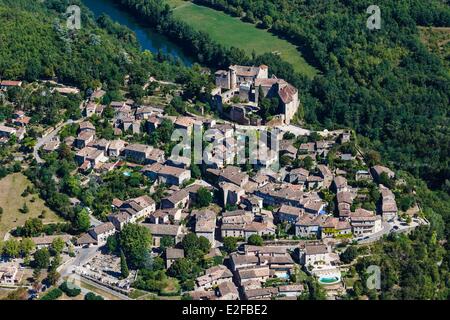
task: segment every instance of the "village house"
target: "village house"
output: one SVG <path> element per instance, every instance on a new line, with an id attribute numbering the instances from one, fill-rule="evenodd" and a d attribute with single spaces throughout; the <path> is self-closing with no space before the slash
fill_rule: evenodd
<path id="1" fill-rule="evenodd" d="M 166 268 L 169 269 L 170 267 L 176 260 L 184 258 L 184 251 L 183 249 L 171 248 L 167 248 L 165 253 L 166 263 Z"/>
<path id="2" fill-rule="evenodd" d="M 339 217 L 345 218 L 350 216 L 351 210 L 351 206 L 355 197 L 354 193 L 350 191 L 339 191 L 336 196 L 336 200 L 338 205 L 338 209 Z"/>
<path id="3" fill-rule="evenodd" d="M 114 200 L 113 204 L 119 212 L 111 215 L 108 218 L 110 222 L 112 222 L 117 230 L 121 231 L 124 225 L 128 223 L 133 223 L 139 220 L 142 220 L 151 215 L 156 209 L 156 204 L 153 199 L 146 195 L 135 198 L 126 201 Z"/>
<path id="4" fill-rule="evenodd" d="M 156 208 L 156 204 L 154 200 L 150 197 L 145 195 L 139 197 L 127 200 L 123 202 L 119 209 L 122 212 L 126 212 L 132 216 L 135 221 L 150 216 L 151 213 L 155 212 Z"/>
<path id="5" fill-rule="evenodd" d="M 157 210 L 150 215 L 148 219 L 149 223 L 156 224 L 165 224 L 170 223 L 170 218 L 168 213 L 164 210 Z"/>
<path id="6" fill-rule="evenodd" d="M 14 112 L 12 122 L 15 125 L 20 127 L 24 127 L 28 125 L 31 119 L 31 118 L 27 116 L 26 117 L 24 112 L 19 110 L 19 111 Z"/>
<path id="7" fill-rule="evenodd" d="M 216 220 L 216 216 L 215 212 L 207 209 L 201 210 L 193 210 L 191 214 L 195 217 L 195 232 L 198 237 L 202 236 L 209 240 L 213 248 L 215 245 L 215 236 Z"/>
<path id="8" fill-rule="evenodd" d="M 299 260 L 302 265 L 309 266 L 320 264 L 327 264 L 329 261 L 329 248 L 324 244 L 306 244 L 304 250 L 300 250 L 299 253 L 300 255 Z"/>
<path id="9" fill-rule="evenodd" d="M 261 257 L 269 257 L 282 256 L 286 255 L 288 249 L 284 246 L 272 246 L 268 245 L 260 246 L 248 245 L 248 244 L 244 246 L 244 251 L 246 255 L 253 255 Z"/>
<path id="10" fill-rule="evenodd" d="M 397 203 L 396 205 L 395 197 L 394 193 L 388 188 L 380 184 L 379 189 L 381 193 L 381 199 L 382 203 L 381 210 L 382 216 L 384 221 L 390 221 L 394 220 L 397 216 L 398 212 Z"/>
<path id="11" fill-rule="evenodd" d="M 366 170 L 358 170 L 355 174 L 355 179 L 356 181 L 371 180 L 372 178 L 371 174 Z"/>
<path id="12" fill-rule="evenodd" d="M 246 300 L 272 300 L 270 299 L 278 294 L 278 288 L 268 287 L 266 288 L 250 289 L 244 290 L 244 296 Z"/>
<path id="13" fill-rule="evenodd" d="M 320 164 L 316 166 L 318 168 L 319 174 L 323 179 L 322 187 L 323 185 L 323 187 L 328 189 L 331 185 L 333 181 L 333 175 L 331 171 L 328 166 Z"/>
<path id="14" fill-rule="evenodd" d="M 125 141 L 118 139 L 120 140 L 114 140 L 110 142 L 108 149 L 108 155 L 111 157 L 119 157 L 122 151 L 125 147 L 127 143 Z"/>
<path id="15" fill-rule="evenodd" d="M 317 175 L 309 175 L 307 178 L 307 185 L 308 189 L 319 189 L 323 187 L 323 183 L 324 181 L 322 177 Z"/>
<path id="16" fill-rule="evenodd" d="M 258 213 L 260 213 L 263 208 L 263 199 L 254 195 L 249 195 L 251 196 L 244 196 L 240 199 L 242 199 L 242 203 L 245 207 L 247 211 L 248 210 L 255 214 Z"/>
<path id="17" fill-rule="evenodd" d="M 305 214 L 301 216 L 295 224 L 295 235 L 299 237 L 306 238 L 315 238 L 319 239 L 320 237 L 320 221 L 322 217 L 311 214 Z"/>
<path id="18" fill-rule="evenodd" d="M 303 193 L 303 187 L 300 185 L 295 185 L 286 183 L 280 184 L 270 183 L 259 189 L 255 190 L 255 194 L 263 199 L 263 203 L 266 205 L 273 205 L 275 206 L 284 204 L 297 207 L 302 207 Z"/>
<path id="19" fill-rule="evenodd" d="M 292 284 L 288 285 L 283 285 L 278 287 L 278 291 L 279 295 L 282 295 L 288 297 L 297 297 L 302 294 L 305 290 L 304 286 L 301 284 Z"/>
<path id="20" fill-rule="evenodd" d="M 372 234 L 376 233 L 382 230 L 382 224 L 381 217 L 377 215 L 374 212 L 359 208 L 355 212 L 350 213 L 350 218 L 352 229 L 353 234 L 356 236 L 368 236 Z"/>
<path id="21" fill-rule="evenodd" d="M 189 203 L 190 199 L 190 195 L 188 191 L 184 189 L 177 191 L 168 196 L 163 198 L 161 201 L 161 208 L 164 209 L 168 209 L 172 208 L 183 209 L 187 207 Z"/>
<path id="22" fill-rule="evenodd" d="M 253 255 L 244 255 L 236 253 L 232 253 L 230 256 L 230 263 L 233 271 L 236 271 L 240 269 L 257 266 L 259 263 L 259 259 L 257 256 Z"/>
<path id="23" fill-rule="evenodd" d="M 249 177 L 247 173 L 241 171 L 239 167 L 231 166 L 227 166 L 226 168 L 222 169 L 207 169 L 207 172 L 213 176 L 217 182 L 217 183 L 222 182 L 227 182 L 232 183 L 242 188 L 243 188 L 248 181 L 249 181 Z"/>
<path id="24" fill-rule="evenodd" d="M 231 281 L 224 281 L 226 282 L 222 282 L 217 286 L 216 293 L 217 297 L 218 295 L 218 300 L 229 300 L 227 301 L 234 300 L 239 300 L 239 293 L 237 288 L 235 284 Z"/>
<path id="25" fill-rule="evenodd" d="M 224 182 L 220 182 L 219 185 L 222 191 L 223 197 L 223 206 L 230 205 L 238 205 L 241 201 L 241 199 L 245 196 L 246 190 L 232 183 Z"/>
<path id="26" fill-rule="evenodd" d="M 294 223 L 304 214 L 304 210 L 297 207 L 294 207 L 286 205 L 282 205 L 278 210 L 277 214 L 277 218 L 279 222 L 283 222 Z"/>
<path id="27" fill-rule="evenodd" d="M 196 290 L 206 290 L 215 287 L 224 282 L 228 282 L 232 281 L 233 275 L 231 271 L 227 267 L 223 265 L 218 265 L 205 270 L 205 274 L 196 278 L 195 283 L 196 281 Z"/>
<path id="28" fill-rule="evenodd" d="M 114 226 L 111 222 L 107 222 L 99 225 L 93 228 L 88 231 L 89 235 L 94 239 L 95 239 L 97 245 L 102 246 L 107 243 L 106 242 L 108 238 L 108 237 L 114 234 L 116 230 Z"/>
<path id="29" fill-rule="evenodd" d="M 270 271 L 269 266 L 254 266 L 256 267 L 246 268 L 241 268 L 237 269 L 236 274 L 236 278 L 238 279 L 239 283 L 243 283 L 245 281 L 256 280 L 260 282 L 264 282 L 269 279 L 270 275 Z"/>
<path id="30" fill-rule="evenodd" d="M 380 182 L 381 175 L 384 173 L 388 176 L 387 177 L 391 179 L 395 177 L 395 173 L 393 171 L 386 167 L 380 165 L 376 165 L 369 169 L 375 181 Z"/>
<path id="31" fill-rule="evenodd" d="M 292 169 L 286 176 L 285 180 L 287 181 L 285 182 L 300 184 L 304 185 L 308 181 L 309 171 L 303 168 L 295 168 L 297 169 Z"/>
<path id="32" fill-rule="evenodd" d="M 152 180 L 158 180 L 159 183 L 163 183 L 169 185 L 175 185 L 180 186 L 186 181 L 187 181 L 191 178 L 191 174 L 190 170 L 187 170 L 182 168 L 165 165 L 158 163 L 153 163 L 153 164 L 145 166 L 141 171 L 148 177 Z"/>
<path id="33" fill-rule="evenodd" d="M 133 217 L 126 212 L 117 212 L 119 213 L 109 215 L 108 218 L 109 221 L 112 222 L 115 227 L 118 231 L 121 231 L 126 224 L 133 222 Z"/>
<path id="34" fill-rule="evenodd" d="M 0 90 L 8 90 L 10 88 L 17 87 L 21 87 L 22 85 L 22 81 L 21 81 L 4 80 L 0 81 Z"/>
<path id="35" fill-rule="evenodd" d="M 86 132 L 91 132 L 95 133 L 96 129 L 94 125 L 90 122 L 88 121 L 84 121 L 80 123 L 79 128 L 79 133 Z"/>
<path id="36" fill-rule="evenodd" d="M 270 221 L 262 222 L 253 221 L 253 222 L 244 225 L 244 237 L 247 241 L 250 236 L 254 235 L 258 235 L 262 237 L 275 235 L 276 229 L 275 225 L 271 222 Z"/>
<path id="37" fill-rule="evenodd" d="M 92 168 L 96 166 L 97 164 L 101 162 L 105 162 L 107 159 L 104 154 L 104 151 L 91 147 L 84 147 L 76 153 L 75 159 L 76 161 L 80 166 L 86 163 L 90 163 L 88 168 L 92 167 Z"/>
<path id="38" fill-rule="evenodd" d="M 42 150 L 45 152 L 52 152 L 57 150 L 60 145 L 60 141 L 58 140 L 52 140 L 54 141 L 49 141 L 49 142 L 43 145 Z"/>
<path id="39" fill-rule="evenodd" d="M 169 237 L 173 239 L 175 245 L 179 243 L 182 239 L 184 235 L 181 225 L 158 224 L 150 224 L 144 223 L 142 225 L 149 229 L 152 236 L 152 247 L 159 247 L 162 237 Z"/>
<path id="40" fill-rule="evenodd" d="M 13 135 L 16 135 L 17 131 L 15 128 L 2 125 L 0 125 L 0 137 L 4 137 L 9 138 Z"/>
<path id="41" fill-rule="evenodd" d="M 335 192 L 338 193 L 342 191 L 347 191 L 348 187 L 347 180 L 345 177 L 340 176 L 336 176 L 333 181 L 332 187 Z"/>
<path id="42" fill-rule="evenodd" d="M 90 102 L 86 105 L 85 110 L 85 115 L 86 117 L 90 117 L 97 113 L 96 112 L 97 104 L 92 102 Z"/>
<path id="43" fill-rule="evenodd" d="M 53 242 L 56 238 L 59 238 L 65 242 L 63 243 L 69 243 L 69 242 L 72 238 L 72 236 L 65 234 L 61 235 L 49 235 L 34 237 L 31 238 L 37 249 L 48 248 Z"/>
<path id="44" fill-rule="evenodd" d="M 86 147 L 92 142 L 94 141 L 95 137 L 95 131 L 87 130 L 80 132 L 75 140 L 74 144 L 76 148 L 81 149 L 85 148 Z"/>
<path id="45" fill-rule="evenodd" d="M 146 160 L 149 156 L 153 148 L 151 146 L 140 144 L 131 144 L 124 147 L 122 151 L 125 158 L 131 161 L 142 164 L 146 162 Z"/>

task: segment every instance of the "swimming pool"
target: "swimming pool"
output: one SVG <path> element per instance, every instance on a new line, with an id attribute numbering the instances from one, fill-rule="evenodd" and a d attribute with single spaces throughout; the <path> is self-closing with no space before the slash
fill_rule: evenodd
<path id="1" fill-rule="evenodd" d="M 336 276 L 332 277 L 328 277 L 330 276 L 326 277 L 320 277 L 319 279 L 319 283 L 326 284 L 332 284 L 336 283 L 340 281 L 340 278 Z"/>
<path id="2" fill-rule="evenodd" d="M 127 171 L 122 173 L 124 174 L 122 175 L 129 177 L 131 176 L 131 173 Z"/>
<path id="3" fill-rule="evenodd" d="M 279 274 L 275 275 L 278 277 L 276 278 L 285 279 L 290 279 L 290 278 L 289 274 L 285 273 L 281 273 L 283 274 Z"/>

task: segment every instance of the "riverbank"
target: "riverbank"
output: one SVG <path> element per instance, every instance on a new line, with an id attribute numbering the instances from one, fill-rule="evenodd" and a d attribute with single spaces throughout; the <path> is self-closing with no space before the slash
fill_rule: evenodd
<path id="1" fill-rule="evenodd" d="M 185 65 L 189 66 L 193 64 L 193 59 L 183 51 L 183 49 L 174 42 L 150 27 L 146 26 L 130 13 L 123 10 L 117 2 L 112 0 L 82 0 L 82 3 L 97 17 L 102 14 L 106 14 L 113 20 L 127 27 L 134 32 L 143 50 L 148 50 L 154 53 L 161 51 L 166 54 L 169 54 L 176 58 L 179 58 Z"/>

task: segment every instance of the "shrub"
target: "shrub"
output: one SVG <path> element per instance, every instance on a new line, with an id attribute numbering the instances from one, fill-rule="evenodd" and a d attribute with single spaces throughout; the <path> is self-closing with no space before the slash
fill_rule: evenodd
<path id="1" fill-rule="evenodd" d="M 63 291 L 67 296 L 72 297 L 78 296 L 81 293 L 81 289 L 77 287 L 72 284 L 68 284 L 68 282 L 66 281 L 60 285 L 59 289 Z"/>
<path id="2" fill-rule="evenodd" d="M 94 294 L 93 292 L 90 292 L 85 295 L 84 300 L 104 300 L 104 298 L 102 296 Z"/>
<path id="3" fill-rule="evenodd" d="M 59 298 L 63 293 L 63 291 L 62 290 L 58 288 L 54 288 L 45 294 L 40 300 L 55 300 Z"/>

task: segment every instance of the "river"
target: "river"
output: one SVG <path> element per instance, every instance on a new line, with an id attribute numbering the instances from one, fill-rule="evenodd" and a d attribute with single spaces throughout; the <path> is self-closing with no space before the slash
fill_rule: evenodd
<path id="1" fill-rule="evenodd" d="M 93 12 L 96 17 L 104 13 L 111 17 L 115 21 L 126 26 L 134 32 L 143 50 L 148 50 L 154 53 L 158 52 L 158 50 L 162 50 L 162 52 L 170 54 L 173 56 L 178 57 L 187 65 L 192 65 L 192 59 L 185 54 L 182 49 L 166 37 L 158 33 L 154 30 L 137 21 L 132 15 L 119 8 L 117 4 L 110 0 L 82 0 L 83 3 Z"/>

